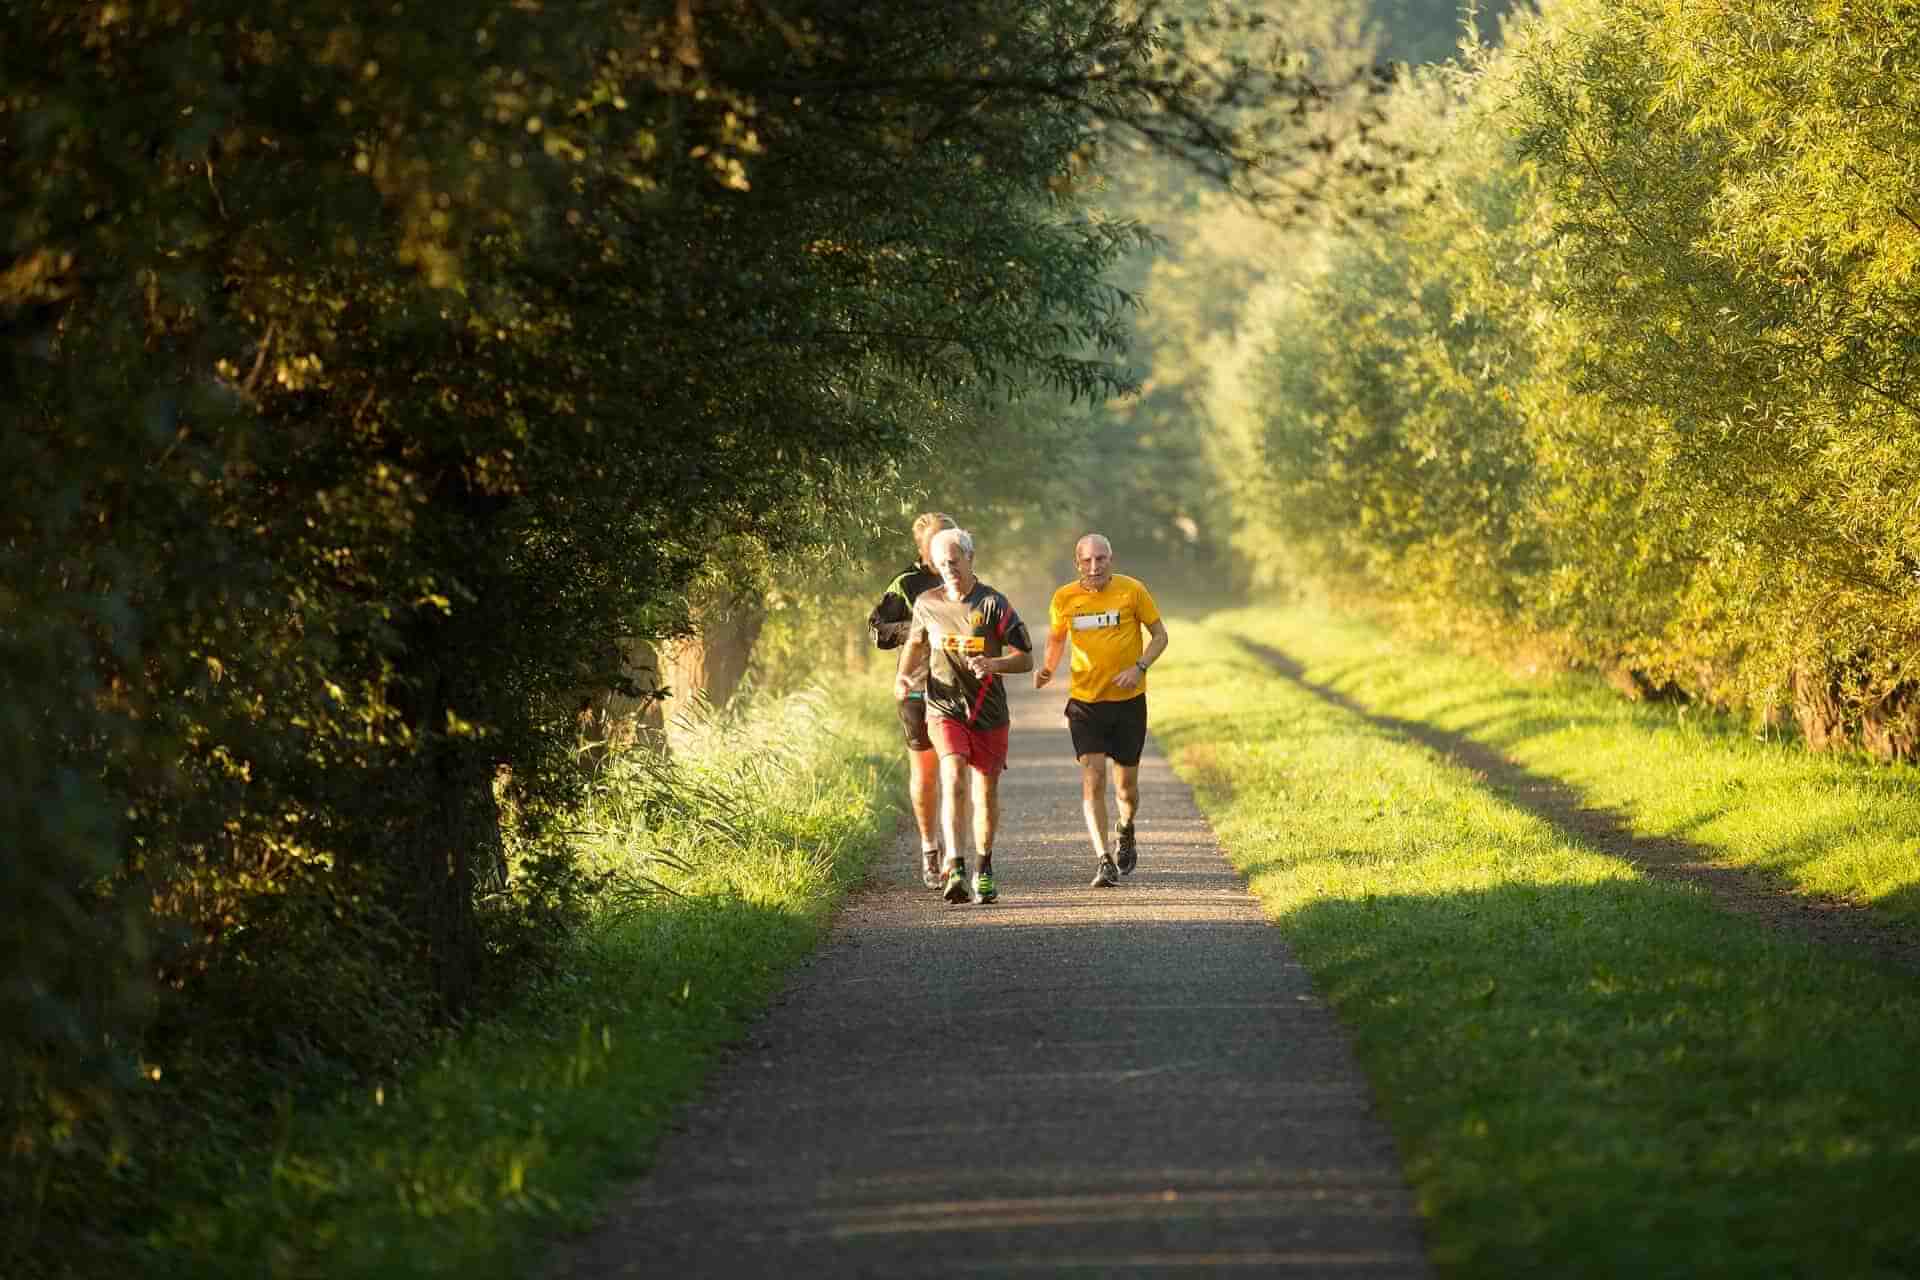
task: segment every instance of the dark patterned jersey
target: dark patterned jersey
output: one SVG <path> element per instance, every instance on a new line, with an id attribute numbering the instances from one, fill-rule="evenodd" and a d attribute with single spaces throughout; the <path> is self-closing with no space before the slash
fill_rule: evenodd
<path id="1" fill-rule="evenodd" d="M 923 634 L 931 645 L 926 694 L 928 716 L 958 720 L 978 729 L 993 729 L 1009 723 L 1010 716 L 1003 678 L 995 673 L 976 678 L 964 663 L 969 656 L 1001 657 L 1010 650 L 1032 652 L 1027 629 L 1005 596 L 984 582 L 977 582 L 962 601 L 949 600 L 944 587 L 923 591 L 914 602 L 909 643 L 916 643 Z"/>

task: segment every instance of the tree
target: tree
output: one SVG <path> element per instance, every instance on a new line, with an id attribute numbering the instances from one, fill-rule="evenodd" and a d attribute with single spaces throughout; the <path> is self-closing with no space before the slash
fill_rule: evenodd
<path id="1" fill-rule="evenodd" d="M 1607 354 L 1582 371 L 1611 401 L 1646 415 L 1648 450 L 1665 458 L 1692 549 L 1709 564 L 1718 602 L 1709 623 L 1723 660 L 1740 666 L 1746 698 L 1765 706 L 1792 677 L 1810 736 L 1824 740 L 1863 718 L 1870 732 L 1911 741 L 1914 730 L 1888 727 L 1888 717 L 1910 716 L 1920 555 L 1910 505 L 1920 467 L 1915 448 L 1912 315 L 1915 229 L 1905 172 L 1918 143 L 1906 80 L 1885 73 L 1913 47 L 1914 18 L 1898 6 L 1752 5 L 1735 13 L 1650 1 L 1600 10 L 1575 4 L 1528 40 L 1517 127 L 1523 148 L 1551 174 L 1569 249 L 1570 298 Z"/>
<path id="2" fill-rule="evenodd" d="M 134 1060 L 156 988 L 175 1009 L 228 960 L 339 965 L 381 1009 L 426 998 L 457 1010 L 488 981 L 481 889 L 499 876 L 499 779 L 524 824 L 507 894 L 571 873 L 542 821 L 576 793 L 580 690 L 620 685 L 623 645 L 686 631 L 701 583 L 744 546 L 775 560 L 846 536 L 841 517 L 959 432 L 1004 442 L 1002 405 L 1037 388 L 1083 402 L 1130 385 L 1115 361 L 1130 301 L 1102 276 L 1141 233 L 1075 207 L 1070 189 L 1102 134 L 1130 133 L 1253 190 L 1278 139 L 1230 121 L 1248 99 L 1309 88 L 1284 60 L 1194 63 L 1157 11 L 1079 0 L 908 8 L 875 0 L 702 3 L 370 9 L 338 0 L 136 5 L 11 0 L 0 58 L 0 190 L 7 192 L 0 297 L 6 352 L 8 501 L 0 522 L 7 720 L 23 747 L 4 785 L 18 840 L 11 863 L 6 1118 L 16 1149 L 47 1150 L 50 1114 L 84 1115 L 85 1062 Z M 281 1019 L 276 1035 L 353 1061 L 391 1053 L 342 999 L 336 1023 Z M 350 921 L 383 934 L 378 945 L 332 948 Z"/>

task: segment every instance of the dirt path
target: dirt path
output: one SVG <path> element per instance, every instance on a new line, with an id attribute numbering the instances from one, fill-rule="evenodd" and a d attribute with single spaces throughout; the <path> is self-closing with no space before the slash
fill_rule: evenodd
<path id="1" fill-rule="evenodd" d="M 999 904 L 951 908 L 919 885 L 907 839 L 850 900 L 826 945 L 682 1117 L 651 1175 L 614 1197 L 598 1230 L 560 1248 L 546 1274 L 553 1280 L 613 1277 L 1043 1275 L 1099 1277 L 1229 1275 L 1427 1277 L 1419 1226 L 1397 1158 L 1339 1028 L 1223 856 L 1191 797 L 1152 744 L 1142 769 L 1141 867 L 1113 891 L 1085 887 L 1092 868 L 1059 692 L 1035 693 L 1021 680 L 1014 695 L 1013 767 L 1004 779 Z"/>

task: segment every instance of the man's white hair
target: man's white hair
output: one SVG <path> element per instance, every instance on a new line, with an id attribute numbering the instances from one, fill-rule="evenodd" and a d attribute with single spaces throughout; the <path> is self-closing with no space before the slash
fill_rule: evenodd
<path id="1" fill-rule="evenodd" d="M 956 543 L 962 552 L 970 558 L 974 555 L 975 546 L 973 537 L 969 531 L 956 527 L 942 530 L 933 535 L 929 545 L 930 553 L 937 559 L 940 554 L 941 547 L 944 542 Z"/>

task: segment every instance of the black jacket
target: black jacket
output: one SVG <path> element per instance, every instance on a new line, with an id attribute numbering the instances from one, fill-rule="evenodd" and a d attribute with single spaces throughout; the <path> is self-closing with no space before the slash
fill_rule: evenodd
<path id="1" fill-rule="evenodd" d="M 903 571 L 890 582 L 879 602 L 869 615 L 868 624 L 870 635 L 875 646 L 881 649 L 894 649 L 904 644 L 909 632 L 913 602 L 922 591 L 941 582 L 939 574 L 917 562 Z"/>

